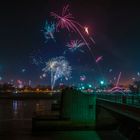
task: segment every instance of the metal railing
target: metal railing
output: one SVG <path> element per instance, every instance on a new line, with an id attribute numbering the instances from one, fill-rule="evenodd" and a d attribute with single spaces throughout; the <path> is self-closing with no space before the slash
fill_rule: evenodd
<path id="1" fill-rule="evenodd" d="M 117 103 L 125 104 L 133 106 L 139 106 L 140 108 L 140 95 L 126 95 L 128 94 L 125 95 L 121 94 L 123 95 L 116 94 L 118 93 L 115 94 L 101 93 L 96 95 L 97 97 L 97 99 L 101 99 L 106 100 Z"/>

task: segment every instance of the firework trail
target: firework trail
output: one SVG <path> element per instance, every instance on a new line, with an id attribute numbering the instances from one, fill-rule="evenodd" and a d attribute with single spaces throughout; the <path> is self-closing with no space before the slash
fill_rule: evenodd
<path id="1" fill-rule="evenodd" d="M 80 41 L 81 40 L 71 40 L 69 44 L 68 42 L 67 45 L 66 45 L 71 52 L 73 52 L 77 50 L 79 48 L 85 45 L 85 43 Z"/>
<path id="2" fill-rule="evenodd" d="M 92 56 L 97 65 L 97 67 L 102 77 L 104 77 L 100 66 L 98 62 L 101 60 L 102 60 L 102 56 L 97 57 L 99 58 L 94 58 L 96 57 L 92 54 L 94 53 L 91 53 Z M 85 32 L 90 39 L 94 45 L 96 44 L 93 38 L 90 36 L 89 29 L 86 25 L 84 28 Z"/>
<path id="3" fill-rule="evenodd" d="M 82 34 L 80 30 L 84 31 L 84 27 L 74 20 L 74 18 L 70 12 L 69 11 L 69 5 L 65 5 L 63 9 L 61 15 L 56 14 L 55 12 L 51 12 L 51 16 L 53 16 L 57 21 L 56 28 L 58 31 L 58 28 L 63 28 L 61 29 L 65 28 L 69 31 L 73 31 L 79 34 L 88 48 L 92 55 L 93 55 L 91 51 L 91 47 L 90 49 L 89 45 L 86 40 Z"/>
<path id="4" fill-rule="evenodd" d="M 84 29 L 86 33 L 89 37 L 92 42 L 93 42 L 94 45 L 95 43 L 94 39 L 90 36 L 89 36 L 90 34 L 89 35 L 89 30 L 87 26 L 85 26 Z"/>
<path id="5" fill-rule="evenodd" d="M 46 39 L 47 40 L 51 39 L 55 40 L 54 37 L 54 33 L 56 29 L 55 30 L 56 26 L 55 23 L 51 23 L 49 24 L 47 20 L 45 24 L 44 30 L 41 30 L 44 32 L 44 36 Z"/>
<path id="6" fill-rule="evenodd" d="M 119 87 L 118 86 L 121 76 L 121 71 L 118 76 L 117 81 L 115 87 Z"/>
<path id="7" fill-rule="evenodd" d="M 53 58 L 47 62 L 46 61 L 46 65 L 42 70 L 44 73 L 49 72 L 51 73 L 51 87 L 53 90 L 56 80 L 57 80 L 64 77 L 67 81 L 71 74 L 71 66 L 69 66 L 69 64 L 67 60 L 65 60 L 65 58 L 61 56 L 59 57 Z"/>
<path id="8" fill-rule="evenodd" d="M 99 56 L 98 58 L 97 56 L 96 63 L 97 63 L 102 60 L 103 56 Z"/>

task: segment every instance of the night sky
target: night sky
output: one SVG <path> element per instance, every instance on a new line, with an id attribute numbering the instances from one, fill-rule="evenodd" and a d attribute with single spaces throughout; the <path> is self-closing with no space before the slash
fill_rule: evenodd
<path id="1" fill-rule="evenodd" d="M 17 1 L 13 1 L 2 3 L 0 5 L 0 76 L 2 79 L 0 82 L 10 81 L 12 79 L 16 81 L 19 79 L 25 81 L 32 80 L 32 84 L 46 84 L 50 83 L 50 74 L 48 73 L 47 77 L 43 80 L 39 78 L 42 73 L 42 69 L 45 65 L 41 65 L 37 66 L 32 63 L 32 56 L 37 59 L 42 56 L 47 61 L 53 57 L 62 56 L 67 47 L 65 46 L 68 41 L 75 38 L 81 40 L 78 34 L 75 34 L 64 29 L 54 34 L 56 42 L 50 39 L 46 43 L 42 30 L 46 21 L 46 20 L 51 21 L 50 12 L 61 13 L 63 7 L 66 3 L 70 5 L 70 11 L 77 22 L 84 26 L 88 26 L 90 32 L 96 43 L 96 45 L 90 44 L 95 58 L 99 56 L 103 56 L 103 58 L 97 65 L 93 60 L 87 48 L 83 46 L 84 53 L 79 51 L 65 53 L 65 56 L 72 67 L 72 78 L 68 81 L 63 80 L 63 81 L 58 80 L 58 82 L 74 83 L 78 83 L 80 75 L 86 75 L 86 82 L 93 83 L 103 79 L 107 81 L 112 80 L 118 76 L 119 72 L 122 72 L 121 82 L 127 81 L 132 82 L 132 78 L 139 79 L 140 65 L 139 59 L 140 47 L 140 42 L 139 38 L 140 30 L 140 17 L 139 15 L 140 11 L 139 4 L 134 1 L 129 2 L 124 0 L 123 1 L 99 0 L 85 0 L 81 1 L 75 0 L 64 1 L 60 0 L 51 0 L 37 1 Z"/>

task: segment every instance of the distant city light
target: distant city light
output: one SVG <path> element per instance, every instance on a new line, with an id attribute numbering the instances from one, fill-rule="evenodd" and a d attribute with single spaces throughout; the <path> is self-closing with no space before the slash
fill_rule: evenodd
<path id="1" fill-rule="evenodd" d="M 103 79 L 101 82 L 100 80 L 100 84 L 103 85 L 104 83 Z"/>
<path id="2" fill-rule="evenodd" d="M 90 84 L 87 86 L 90 88 L 93 86 Z"/>
<path id="3" fill-rule="evenodd" d="M 86 89 L 84 88 L 86 87 L 82 86 L 82 90 Z"/>
<path id="4" fill-rule="evenodd" d="M 135 80 L 137 78 L 133 77 L 132 76 L 132 80 Z"/>

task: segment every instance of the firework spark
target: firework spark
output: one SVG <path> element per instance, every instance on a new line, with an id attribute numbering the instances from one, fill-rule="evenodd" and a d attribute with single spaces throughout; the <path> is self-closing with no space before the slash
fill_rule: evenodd
<path id="1" fill-rule="evenodd" d="M 112 72 L 112 69 L 109 69 L 109 72 Z"/>
<path id="2" fill-rule="evenodd" d="M 42 77 L 46 77 L 46 73 L 44 73 L 43 72 Z"/>
<path id="3" fill-rule="evenodd" d="M 41 74 L 39 77 L 41 79 L 43 79 Z"/>
<path id="4" fill-rule="evenodd" d="M 56 81 L 57 80 L 64 77 L 66 80 L 70 77 L 71 73 L 71 65 L 70 67 L 68 62 L 64 57 L 60 56 L 60 57 L 53 58 L 47 62 L 46 63 L 45 69 L 44 67 L 42 70 L 44 73 L 49 72 L 51 72 L 51 84 L 52 90 L 54 86 Z"/>
<path id="5" fill-rule="evenodd" d="M 66 45 L 71 52 L 73 52 L 77 50 L 79 48 L 85 45 L 85 43 L 80 41 L 81 40 L 71 40 L 69 44 L 68 42 L 67 45 Z"/>
<path id="6" fill-rule="evenodd" d="M 86 80 L 86 76 L 85 75 L 81 75 L 80 77 L 80 81 L 85 81 Z"/>
<path id="7" fill-rule="evenodd" d="M 43 58 L 39 56 L 40 57 L 30 56 L 32 62 L 31 63 L 37 66 L 44 64 L 44 59 Z"/>
<path id="8" fill-rule="evenodd" d="M 86 33 L 89 35 L 89 32 L 88 27 L 85 26 L 84 28 Z"/>
<path id="9" fill-rule="evenodd" d="M 97 56 L 96 63 L 97 63 L 102 60 L 103 56 L 99 56 L 98 58 Z"/>
<path id="10" fill-rule="evenodd" d="M 86 26 L 85 25 L 84 29 L 86 33 L 89 37 L 90 39 L 93 43 L 94 45 L 95 43 L 94 39 L 90 36 L 89 32 L 89 28 Z"/>
<path id="11" fill-rule="evenodd" d="M 55 23 L 51 23 L 49 24 L 47 20 L 45 24 L 44 30 L 41 30 L 45 33 L 44 34 L 46 41 L 49 39 L 53 39 L 54 41 L 54 33 L 56 29 L 54 28 L 56 28 L 55 25 L 56 27 Z"/>
<path id="12" fill-rule="evenodd" d="M 24 67 L 21 71 L 22 73 L 26 72 L 26 69 Z"/>
<path id="13" fill-rule="evenodd" d="M 34 58 L 32 60 L 32 64 L 39 65 L 38 61 Z"/>

